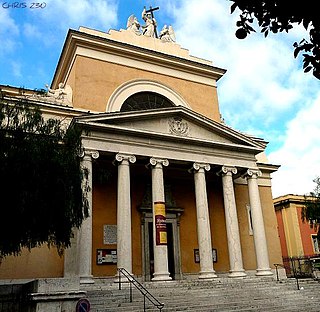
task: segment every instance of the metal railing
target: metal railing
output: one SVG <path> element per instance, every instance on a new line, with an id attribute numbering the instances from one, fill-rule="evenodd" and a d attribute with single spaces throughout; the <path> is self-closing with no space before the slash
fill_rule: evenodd
<path id="1" fill-rule="evenodd" d="M 311 258 L 311 256 L 294 256 L 290 257 L 284 257 L 283 259 L 283 263 L 286 269 L 286 272 L 288 276 L 294 277 L 305 278 L 312 277 L 313 273 L 313 264 Z"/>
<path id="2" fill-rule="evenodd" d="M 300 289 L 299 280 L 300 279 L 313 277 L 314 275 L 314 270 L 318 268 L 316 268 L 316 263 L 317 257 L 311 256 L 303 256 L 287 257 L 283 257 L 283 264 L 274 264 L 274 265 L 276 269 L 277 277 L 277 281 L 279 281 L 278 270 L 278 266 L 285 268 L 287 276 L 295 279 L 296 281 L 298 291 Z"/>
<path id="3" fill-rule="evenodd" d="M 276 270 L 277 281 L 280 281 L 278 269 L 279 266 L 285 268 L 285 266 L 283 264 L 277 263 L 272 264 L 275 266 Z"/>
<path id="4" fill-rule="evenodd" d="M 121 285 L 122 281 L 121 280 L 121 275 L 123 275 L 130 284 L 129 293 L 129 298 L 131 303 L 132 301 L 132 285 L 136 287 L 136 289 L 140 291 L 140 292 L 143 296 L 144 300 L 144 310 L 142 311 L 146 311 L 146 299 L 147 299 L 157 308 L 161 311 L 164 306 L 164 304 L 162 303 L 151 294 L 146 288 L 129 273 L 126 269 L 122 268 L 118 268 L 119 286 L 119 290 L 121 290 Z"/>
<path id="5" fill-rule="evenodd" d="M 297 288 L 299 291 L 300 289 L 300 287 L 298 278 L 299 278 L 297 273 L 297 269 L 296 268 L 294 259 L 291 256 L 290 260 L 292 264 L 293 275 L 296 280 Z M 300 266 L 300 262 L 298 262 L 299 264 Z"/>

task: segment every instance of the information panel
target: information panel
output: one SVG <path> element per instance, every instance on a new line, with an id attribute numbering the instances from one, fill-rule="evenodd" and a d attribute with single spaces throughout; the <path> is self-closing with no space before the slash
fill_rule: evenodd
<path id="1" fill-rule="evenodd" d="M 111 264 L 116 264 L 117 262 L 117 250 L 115 249 L 97 249 L 97 263 L 98 265 Z"/>
<path id="2" fill-rule="evenodd" d="M 103 228 L 103 243 L 107 245 L 112 245 L 117 244 L 117 225 L 104 225 Z"/>

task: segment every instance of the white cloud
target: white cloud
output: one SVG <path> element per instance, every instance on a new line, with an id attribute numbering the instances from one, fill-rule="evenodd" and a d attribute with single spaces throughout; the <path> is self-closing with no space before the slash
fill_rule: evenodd
<path id="1" fill-rule="evenodd" d="M 16 61 L 12 61 L 11 63 L 12 71 L 13 75 L 17 78 L 21 78 L 22 76 L 21 68 L 21 64 L 20 63 Z"/>
<path id="2" fill-rule="evenodd" d="M 117 20 L 117 8 L 115 0 L 94 0 L 96 1 L 82 0 L 77 1 L 71 0 L 48 0 L 46 8 L 44 9 L 39 17 L 46 22 L 53 23 L 58 28 L 64 31 L 69 28 L 74 27 L 78 28 L 80 26 L 97 27 L 101 28 L 116 24 Z"/>
<path id="3" fill-rule="evenodd" d="M 306 194 L 313 190 L 314 186 L 313 180 L 316 176 L 320 176 L 320 124 L 319 120 L 320 112 L 320 92 L 318 97 L 303 110 L 300 111 L 294 119 L 289 122 L 287 126 L 285 143 L 279 150 L 275 151 L 268 156 L 270 162 L 281 165 L 280 169 L 273 176 L 273 184 L 274 196 L 284 195 L 289 193 L 300 194 Z"/>
<path id="4" fill-rule="evenodd" d="M 15 35 L 19 34 L 19 30 L 18 27 L 15 22 L 10 16 L 9 11 L 4 9 L 1 9 L 0 12 L 0 34 L 3 35 Z"/>
<path id="5" fill-rule="evenodd" d="M 33 40 L 37 38 L 37 39 L 42 38 L 42 35 L 40 30 L 39 27 L 33 24 L 27 23 L 26 22 L 23 26 L 23 32 L 25 36 Z"/>
<path id="6" fill-rule="evenodd" d="M 40 41 L 45 48 L 51 48 L 60 45 L 68 29 L 77 29 L 81 26 L 97 29 L 104 31 L 108 31 L 110 27 L 117 23 L 117 0 L 97 0 L 93 1 L 85 0 L 80 0 L 76 1 L 72 0 L 47 0 L 45 8 L 35 10 L 27 9 L 27 19 L 23 26 L 23 33 L 29 41 Z"/>
<path id="7" fill-rule="evenodd" d="M 3 54 L 7 54 L 11 52 L 16 48 L 17 44 L 17 43 L 16 39 L 19 34 L 19 28 L 15 22 L 13 18 L 11 18 L 8 10 L 0 8 L 0 43 L 1 41 L 0 48 L 0 55 Z"/>

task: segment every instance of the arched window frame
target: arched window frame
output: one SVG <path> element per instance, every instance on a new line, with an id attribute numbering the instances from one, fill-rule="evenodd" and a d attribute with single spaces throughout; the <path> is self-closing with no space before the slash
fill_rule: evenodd
<path id="1" fill-rule="evenodd" d="M 170 88 L 156 81 L 151 80 L 139 79 L 135 79 L 137 80 L 132 80 L 123 84 L 116 89 L 110 97 L 106 107 L 106 112 L 115 112 L 120 111 L 122 105 L 125 101 L 128 98 L 132 95 L 136 93 L 143 92 L 151 92 L 160 94 L 165 97 L 169 100 L 176 106 L 182 106 L 190 108 L 186 101 L 177 93 Z"/>

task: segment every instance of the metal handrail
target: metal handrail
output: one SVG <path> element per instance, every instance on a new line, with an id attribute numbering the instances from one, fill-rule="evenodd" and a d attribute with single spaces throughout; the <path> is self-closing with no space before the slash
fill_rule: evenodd
<path id="1" fill-rule="evenodd" d="M 278 271 L 278 266 L 280 266 L 284 268 L 286 267 L 282 264 L 278 263 L 274 263 L 273 265 L 275 266 L 276 270 L 277 281 L 280 281 Z"/>
<path id="2" fill-rule="evenodd" d="M 300 290 L 300 284 L 299 286 L 298 276 L 295 265 L 293 258 L 293 257 L 288 258 L 290 259 L 294 275 L 294 276 L 296 280 L 297 289 Z"/>
<path id="3" fill-rule="evenodd" d="M 146 298 L 157 308 L 161 311 L 164 306 L 164 303 L 162 303 L 151 294 L 141 283 L 134 278 L 134 276 L 129 273 L 126 269 L 122 268 L 118 268 L 119 284 L 119 290 L 121 290 L 121 273 L 130 283 L 130 294 L 129 292 L 130 298 L 130 302 L 132 302 L 132 285 L 134 285 L 140 292 L 144 297 L 144 310 L 142 311 L 146 311 Z"/>

